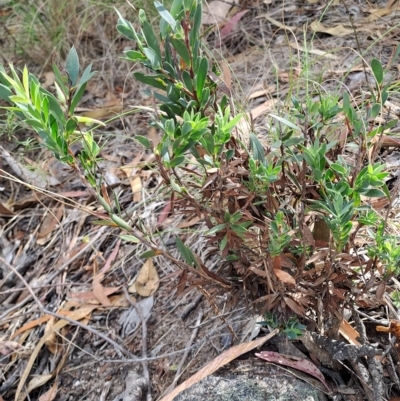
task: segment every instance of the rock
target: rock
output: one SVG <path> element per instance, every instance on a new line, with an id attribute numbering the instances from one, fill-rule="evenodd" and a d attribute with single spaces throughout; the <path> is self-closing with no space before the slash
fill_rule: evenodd
<path id="1" fill-rule="evenodd" d="M 252 368 L 249 372 L 235 373 L 231 372 L 213 375 L 206 378 L 197 383 L 174 398 L 174 401 L 284 401 L 326 401 L 327 398 L 324 393 L 317 388 L 270 364 L 265 364 L 262 373 L 259 368 L 256 373 Z"/>

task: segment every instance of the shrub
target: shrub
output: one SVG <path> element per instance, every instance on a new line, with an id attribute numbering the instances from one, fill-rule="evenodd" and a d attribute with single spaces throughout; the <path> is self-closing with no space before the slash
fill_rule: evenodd
<path id="1" fill-rule="evenodd" d="M 184 261 L 178 261 L 122 218 L 117 198 L 109 199 L 97 165 L 101 147 L 94 139 L 92 131 L 80 131 L 78 121 L 101 123 L 76 116 L 74 111 L 93 73 L 89 65 L 79 78 L 79 58 L 72 48 L 66 62 L 67 80 L 55 65 L 57 97 L 43 89 L 36 78 L 24 68 L 21 79 L 13 66 L 9 76 L 3 67 L 0 74 L 0 97 L 13 104 L 10 109 L 37 132 L 46 147 L 61 161 L 74 169 L 93 192 L 107 213 L 112 224 L 128 232 L 131 240 L 142 241 L 152 249 L 145 256 L 165 255 L 182 269 L 182 279 L 197 275 L 195 283 L 201 288 L 211 285 L 222 291 L 229 291 L 236 302 L 243 295 L 259 309 L 287 319 L 296 329 L 298 320 L 288 317 L 294 314 L 312 319 L 326 319 L 337 314 L 346 303 L 355 302 L 365 306 L 366 300 L 363 290 L 369 278 L 380 277 L 384 282 L 399 271 L 398 239 L 387 232 L 386 221 L 373 207 L 373 199 L 387 199 L 390 208 L 390 193 L 385 181 L 389 175 L 384 163 L 374 161 L 382 139 L 397 119 L 378 126 L 375 121 L 387 99 L 389 85 L 385 80 L 385 70 L 377 59 L 372 60 L 371 65 L 376 84 L 362 104 L 355 107 L 348 93 L 344 93 L 342 103 L 337 96 L 319 92 L 317 100 L 309 95 L 304 99 L 291 98 L 291 106 L 284 115 L 270 115 L 272 124 L 265 146 L 256 133 L 247 128 L 246 115 L 237 113 L 229 82 L 224 82 L 220 66 L 211 60 L 201 38 L 202 5 L 200 0 L 175 0 L 169 12 L 156 0 L 155 5 L 161 18 L 159 34 L 155 33 L 143 10 L 138 11 L 142 29 L 138 30 L 119 13 L 117 30 L 133 42 L 133 49 L 125 51 L 125 58 L 143 66 L 147 72 L 134 72 L 135 78 L 148 86 L 157 103 L 151 123 L 163 133 L 160 143 L 155 147 L 148 138 L 137 136 L 137 140 L 155 154 L 159 172 L 164 181 L 163 191 L 170 197 L 173 212 L 199 217 L 209 227 L 204 239 L 204 247 L 218 246 L 222 262 L 218 271 L 210 271 L 202 260 L 177 236 L 176 243 Z M 81 141 L 84 149 L 77 158 L 68 150 L 74 141 Z M 358 253 L 360 247 L 368 247 L 369 258 L 361 258 Z"/>

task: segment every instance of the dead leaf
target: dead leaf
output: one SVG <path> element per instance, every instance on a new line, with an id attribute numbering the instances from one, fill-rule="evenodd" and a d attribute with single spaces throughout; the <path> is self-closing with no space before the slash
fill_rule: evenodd
<path id="1" fill-rule="evenodd" d="M 303 316 L 305 314 L 303 309 L 302 306 L 297 303 L 292 299 L 288 297 L 284 297 L 284 300 L 287 306 L 294 312 L 298 315 Z"/>
<path id="2" fill-rule="evenodd" d="M 32 368 L 35 361 L 41 349 L 45 343 L 47 339 L 47 337 L 51 335 L 51 333 L 46 333 L 48 334 L 44 334 L 34 349 L 19 380 L 17 389 L 15 395 L 15 400 L 22 401 L 25 399 L 26 395 L 21 394 L 22 389 L 24 386 Z M 87 316 L 93 311 L 94 307 L 85 307 L 72 311 L 64 311 L 64 315 L 69 315 L 70 318 L 76 320 L 81 320 Z M 70 323 L 65 320 L 61 320 L 54 324 L 54 331 L 58 331 Z M 22 400 L 18 397 L 23 397 Z"/>
<path id="3" fill-rule="evenodd" d="M 295 49 L 299 51 L 305 52 L 310 54 L 314 54 L 320 56 L 324 56 L 325 58 L 334 59 L 335 61 L 339 57 L 326 51 L 321 50 L 313 48 L 309 49 L 307 46 L 306 48 L 300 45 L 296 42 L 290 42 L 289 45 L 290 46 Z"/>
<path id="4" fill-rule="evenodd" d="M 105 264 L 101 270 L 102 273 L 106 273 L 110 268 L 118 253 L 120 247 L 121 241 L 122 240 L 118 240 L 113 250 L 107 259 L 106 263 Z"/>
<path id="5" fill-rule="evenodd" d="M 104 306 L 111 306 L 111 302 L 110 301 L 105 293 L 105 289 L 101 283 L 101 282 L 104 278 L 104 273 L 99 273 L 94 277 L 93 282 L 93 294 L 98 301 Z"/>
<path id="6" fill-rule="evenodd" d="M 246 13 L 250 11 L 249 9 L 245 9 L 240 11 L 232 17 L 229 20 L 221 30 L 220 33 L 220 37 L 221 39 L 227 36 L 232 32 L 233 28 L 237 25 L 240 20 Z M 230 88 L 230 85 L 227 86 Z"/>
<path id="7" fill-rule="evenodd" d="M 42 176 L 40 172 L 32 171 L 22 164 L 17 160 L 7 151 L 2 147 L 0 145 L 0 157 L 2 157 L 12 170 L 17 177 L 30 184 L 39 188 L 44 188 L 47 186 L 47 182 Z"/>
<path id="8" fill-rule="evenodd" d="M 386 283 L 385 281 L 381 281 L 381 282 L 378 286 L 376 290 L 376 296 L 377 300 L 382 300 L 384 294 L 386 290 Z"/>
<path id="9" fill-rule="evenodd" d="M 263 337 L 248 343 L 243 343 L 235 346 L 224 352 L 184 382 L 177 387 L 170 393 L 161 399 L 161 401 L 173 401 L 174 398 L 183 391 L 189 388 L 194 384 L 213 373 L 221 367 L 232 361 L 241 355 L 263 345 L 267 341 L 277 334 L 280 330 L 276 329 L 264 337 Z"/>
<path id="10" fill-rule="evenodd" d="M 168 216 L 171 210 L 172 206 L 172 200 L 170 200 L 164 207 L 159 216 L 157 223 L 157 225 L 162 225 Z"/>
<path id="11" fill-rule="evenodd" d="M 203 9 L 202 24 L 211 25 L 224 21 L 228 15 L 233 3 L 237 4 L 237 0 L 232 2 L 228 2 L 217 0 L 213 0 L 206 4 Z"/>
<path id="12" fill-rule="evenodd" d="M 64 212 L 64 204 L 60 203 L 62 204 L 54 210 L 50 212 L 50 210 L 48 213 L 44 218 L 40 227 L 38 235 L 38 238 L 43 238 L 45 237 L 53 231 L 57 224 L 59 224 Z"/>
<path id="13" fill-rule="evenodd" d="M 313 21 L 310 25 L 310 27 L 313 31 L 330 34 L 330 35 L 340 37 L 354 34 L 354 32 L 352 29 L 346 28 L 341 24 L 335 26 L 329 27 L 325 27 L 321 22 L 317 21 Z"/>
<path id="14" fill-rule="evenodd" d="M 306 373 L 316 378 L 324 384 L 327 389 L 331 392 L 331 391 L 327 384 L 323 375 L 317 367 L 311 362 L 305 359 L 294 357 L 289 356 L 282 354 L 270 351 L 263 351 L 254 355 L 269 362 L 275 363 L 281 365 L 288 366 Z"/>
<path id="15" fill-rule="evenodd" d="M 44 78 L 44 82 L 42 84 L 43 88 L 47 89 L 54 84 L 55 80 L 55 76 L 54 72 L 50 71 L 43 74 Z"/>
<path id="16" fill-rule="evenodd" d="M 58 344 L 57 339 L 56 333 L 54 329 L 55 319 L 53 316 L 51 316 L 45 327 L 44 335 L 46 338 L 45 344 L 49 350 L 52 354 L 56 354 L 60 349 L 60 344 Z"/>
<path id="17" fill-rule="evenodd" d="M 48 321 L 50 319 L 50 315 L 46 315 L 25 324 L 21 327 L 14 333 L 12 335 L 10 338 L 12 339 L 16 337 L 20 334 L 26 331 L 38 326 L 43 323 Z"/>
<path id="18" fill-rule="evenodd" d="M 57 380 L 56 380 L 51 388 L 39 397 L 39 401 L 53 401 L 55 397 L 57 394 L 58 388 L 58 384 Z"/>
<path id="19" fill-rule="evenodd" d="M 22 348 L 22 347 L 18 342 L 12 341 L 0 341 L 0 354 L 7 356 L 12 354 L 16 352 Z"/>
<path id="20" fill-rule="evenodd" d="M 131 305 L 130 308 L 122 313 L 119 319 L 119 322 L 122 326 L 122 333 L 126 336 L 132 334 L 138 327 L 142 321 L 141 317 L 138 313 L 137 308 L 139 308 L 141 312 L 143 318 L 146 320 L 150 314 L 152 310 L 154 303 L 154 297 L 150 296 L 136 303 L 136 307 Z"/>
<path id="21" fill-rule="evenodd" d="M 156 128 L 154 127 L 150 127 L 148 132 L 147 135 L 148 138 L 151 142 L 154 147 L 156 147 L 159 143 L 161 139 L 160 135 L 157 132 Z"/>
<path id="22" fill-rule="evenodd" d="M 313 235 L 315 241 L 318 242 L 329 243 L 330 239 L 330 230 L 327 224 L 324 219 L 320 218 L 318 218 L 315 222 L 314 224 Z"/>
<path id="23" fill-rule="evenodd" d="M 8 208 L 7 204 L 6 204 L 2 202 L 0 202 L 0 215 L 14 215 L 14 213 Z"/>
<path id="24" fill-rule="evenodd" d="M 141 197 L 142 183 L 140 176 L 137 176 L 130 180 L 130 182 L 133 195 L 133 201 L 135 202 L 139 202 L 141 201 Z"/>
<path id="25" fill-rule="evenodd" d="M 277 99 L 270 99 L 265 102 L 260 105 L 259 105 L 252 109 L 250 113 L 252 118 L 254 119 L 262 115 L 273 111 L 278 101 Z"/>
<path id="26" fill-rule="evenodd" d="M 230 67 L 228 63 L 224 61 L 223 63 L 222 61 L 222 75 L 224 84 L 226 85 L 230 92 L 231 92 L 232 86 L 232 80 Z M 246 11 L 248 11 L 247 9 Z"/>
<path id="27" fill-rule="evenodd" d="M 71 292 L 67 293 L 67 299 L 70 300 L 74 300 L 80 302 L 100 304 L 100 303 L 93 293 L 93 291 L 84 291 L 82 292 Z M 108 297 L 118 291 L 122 287 L 103 287 L 104 295 Z"/>
<path id="28" fill-rule="evenodd" d="M 51 379 L 53 375 L 51 374 L 46 374 L 42 375 L 34 376 L 30 381 L 27 386 L 27 392 L 25 393 L 20 394 L 19 398 L 18 396 L 18 401 L 23 401 L 25 398 L 27 393 L 28 394 L 33 390 L 44 385 L 45 384 Z"/>
<path id="29" fill-rule="evenodd" d="M 305 224 L 303 226 L 303 232 L 304 238 L 309 245 L 313 247 L 315 247 L 315 240 L 311 231 L 309 227 Z"/>
<path id="30" fill-rule="evenodd" d="M 133 285 L 129 288 L 129 292 L 136 292 L 140 295 L 146 297 L 154 294 L 157 290 L 159 286 L 159 277 L 157 271 L 151 258 L 148 258 L 140 270 L 138 275 Z"/>
<path id="31" fill-rule="evenodd" d="M 282 282 L 286 284 L 294 285 L 295 287 L 296 283 L 296 282 L 294 278 L 288 273 L 280 269 L 274 269 L 274 272 L 278 279 Z"/>
<path id="32" fill-rule="evenodd" d="M 362 344 L 356 339 L 360 336 L 358 332 L 349 324 L 347 320 L 343 319 L 340 325 L 339 332 L 350 344 L 358 346 Z"/>
<path id="33" fill-rule="evenodd" d="M 185 221 L 181 223 L 177 226 L 179 229 L 188 228 L 193 226 L 199 223 L 202 219 L 197 216 L 195 216 L 195 217 L 187 221 Z"/>

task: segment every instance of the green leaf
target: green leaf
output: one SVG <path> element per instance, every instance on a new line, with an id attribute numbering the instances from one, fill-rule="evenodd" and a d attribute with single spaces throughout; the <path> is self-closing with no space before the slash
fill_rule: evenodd
<path id="1" fill-rule="evenodd" d="M 79 102 L 82 98 L 85 90 L 86 88 L 86 84 L 82 84 L 84 85 L 79 86 L 77 90 L 74 94 L 72 99 L 70 107 L 69 112 L 71 115 L 74 114 L 74 111 Z"/>
<path id="2" fill-rule="evenodd" d="M 164 20 L 165 20 L 172 29 L 174 31 L 175 31 L 176 25 L 177 23 L 170 13 L 169 13 L 161 3 L 157 1 L 154 1 L 154 4 L 158 12 L 162 18 Z"/>
<path id="3" fill-rule="evenodd" d="M 87 66 L 82 75 L 79 81 L 78 86 L 82 85 L 86 83 L 95 75 L 96 71 L 91 72 L 92 64 L 91 64 Z"/>
<path id="4" fill-rule="evenodd" d="M 156 71 L 156 70 L 160 69 L 161 66 L 160 61 L 157 55 L 153 49 L 145 47 L 143 50 L 145 54 L 151 65 L 151 68 Z"/>
<path id="5" fill-rule="evenodd" d="M 140 72 L 136 72 L 132 75 L 139 81 L 146 84 L 165 91 L 167 86 L 161 79 L 146 75 Z"/>
<path id="6" fill-rule="evenodd" d="M 270 116 L 278 121 L 291 128 L 297 131 L 301 131 L 301 130 L 298 126 L 287 120 L 286 119 L 279 116 L 277 116 L 273 114 L 269 114 Z"/>
<path id="7" fill-rule="evenodd" d="M 178 236 L 176 239 L 176 244 L 179 251 L 184 259 L 188 264 L 192 266 L 195 265 L 197 266 L 197 262 L 195 257 L 191 250 L 186 246 L 184 244 L 180 238 Z"/>
<path id="8" fill-rule="evenodd" d="M 372 189 L 367 190 L 363 192 L 363 195 L 367 197 L 383 197 L 385 196 L 385 192 L 379 189 L 372 188 Z"/>
<path id="9" fill-rule="evenodd" d="M 0 84 L 0 98 L 7 101 L 8 103 L 10 96 L 14 96 L 13 95 L 12 91 L 5 86 L 6 85 Z"/>
<path id="10" fill-rule="evenodd" d="M 182 155 L 175 157 L 171 160 L 169 164 L 171 168 L 177 167 L 179 165 L 184 161 L 185 157 Z"/>
<path id="11" fill-rule="evenodd" d="M 66 62 L 66 69 L 67 73 L 68 73 L 70 86 L 74 86 L 76 85 L 79 73 L 79 58 L 76 50 L 74 46 L 70 49 Z"/>
<path id="12" fill-rule="evenodd" d="M 265 160 L 265 151 L 261 143 L 258 139 L 256 135 L 254 133 L 250 133 L 250 143 L 253 155 L 252 155 L 254 159 L 264 164 Z"/>
<path id="13" fill-rule="evenodd" d="M 190 55 L 188 50 L 185 44 L 182 40 L 174 38 L 171 38 L 171 43 L 174 48 L 185 63 L 189 66 L 191 65 Z"/>
<path id="14" fill-rule="evenodd" d="M 374 58 L 371 62 L 371 68 L 378 84 L 381 85 L 383 81 L 384 73 L 383 68 L 381 62 L 377 59 Z"/>
<path id="15" fill-rule="evenodd" d="M 161 64 L 162 60 L 161 52 L 158 40 L 152 28 L 148 22 L 144 20 L 143 25 L 143 33 L 145 37 L 147 44 L 155 53 L 158 60 L 159 64 Z"/>
<path id="16" fill-rule="evenodd" d="M 121 34 L 129 39 L 134 40 L 136 40 L 136 36 L 132 29 L 131 28 L 127 26 L 122 24 L 118 24 L 117 27 L 117 31 Z"/>
<path id="17" fill-rule="evenodd" d="M 223 224 L 219 224 L 215 226 L 206 232 L 206 235 L 211 235 L 226 228 L 226 223 L 221 223 Z"/>
<path id="18" fill-rule="evenodd" d="M 208 59 L 207 57 L 203 57 L 200 63 L 199 68 L 197 72 L 195 80 L 196 84 L 196 90 L 198 97 L 200 97 L 202 93 L 206 79 L 208 71 L 208 65 L 209 67 Z"/>
<path id="19" fill-rule="evenodd" d="M 139 255 L 139 258 L 144 259 L 146 259 L 154 257 L 159 255 L 156 251 L 150 250 L 151 251 L 146 251 Z"/>
<path id="20" fill-rule="evenodd" d="M 91 220 L 90 223 L 94 225 L 106 226 L 111 227 L 117 227 L 116 223 L 113 222 L 108 220 Z"/>
<path id="21" fill-rule="evenodd" d="M 136 237 L 132 235 L 120 235 L 120 238 L 123 240 L 134 243 L 140 243 L 140 240 Z"/>
<path id="22" fill-rule="evenodd" d="M 227 245 L 227 235 L 225 235 L 222 240 L 220 244 L 220 251 L 223 251 Z"/>
<path id="23" fill-rule="evenodd" d="M 193 21 L 193 25 L 189 35 L 191 48 L 195 48 L 194 47 L 196 40 L 199 40 L 200 36 L 201 21 L 203 12 L 202 8 L 202 4 L 200 1 L 199 3 L 196 10 Z"/>
<path id="24" fill-rule="evenodd" d="M 381 109 L 381 105 L 378 103 L 376 103 L 372 106 L 370 114 L 370 118 L 375 119 L 378 115 Z"/>
<path id="25" fill-rule="evenodd" d="M 138 135 L 136 135 L 135 138 L 139 143 L 143 145 L 146 149 L 150 149 L 151 147 L 151 143 L 149 139 L 144 136 Z"/>
<path id="26" fill-rule="evenodd" d="M 55 63 L 53 63 L 53 69 L 55 76 L 55 80 L 61 89 L 64 94 L 64 95 L 68 93 L 68 89 L 63 78 L 59 69 Z"/>
<path id="27" fill-rule="evenodd" d="M 351 108 L 350 104 L 350 100 L 349 96 L 347 92 L 343 92 L 343 102 L 342 100 L 343 106 L 343 110 L 348 114 L 350 108 Z"/>
<path id="28" fill-rule="evenodd" d="M 127 59 L 131 61 L 142 61 L 146 59 L 146 58 L 141 52 L 132 50 L 129 50 L 124 52 L 126 56 Z"/>

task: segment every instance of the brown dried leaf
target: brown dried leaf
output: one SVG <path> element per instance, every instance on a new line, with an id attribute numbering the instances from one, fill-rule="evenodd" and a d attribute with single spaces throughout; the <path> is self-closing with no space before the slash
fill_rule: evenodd
<path id="1" fill-rule="evenodd" d="M 155 267 L 152 258 L 146 260 L 139 272 L 137 278 L 134 283 L 129 289 L 130 292 L 136 292 L 140 295 L 146 297 L 154 294 L 157 290 L 159 286 L 159 277 L 157 271 Z"/>
<path id="2" fill-rule="evenodd" d="M 354 34 L 354 32 L 352 29 L 343 27 L 343 24 L 339 24 L 335 26 L 330 27 L 326 27 L 321 23 L 318 21 L 314 21 L 310 24 L 310 28 L 314 31 L 319 32 L 326 33 L 330 35 L 340 37 Z"/>
<path id="3" fill-rule="evenodd" d="M 22 348 L 22 347 L 18 342 L 12 341 L 0 341 L 0 354 L 7 356 L 10 355 L 15 352 Z"/>
<path id="4" fill-rule="evenodd" d="M 18 401 L 23 401 L 30 392 L 35 389 L 42 386 L 48 382 L 53 376 L 53 374 L 44 374 L 46 375 L 41 375 L 35 376 L 32 378 L 28 384 L 27 388 L 27 392 L 21 393 L 19 397 L 18 396 Z"/>
<path id="5" fill-rule="evenodd" d="M 44 218 L 40 227 L 38 235 L 38 238 L 42 238 L 45 237 L 52 232 L 58 223 L 60 223 L 61 218 L 63 215 L 64 209 L 64 205 L 65 204 L 61 203 L 62 204 L 53 211 L 48 213 Z"/>
<path id="6" fill-rule="evenodd" d="M 130 182 L 133 195 L 133 201 L 136 202 L 140 202 L 142 194 L 141 195 L 142 186 L 142 182 L 140 176 L 137 176 L 130 180 Z"/>
<path id="7" fill-rule="evenodd" d="M 102 269 L 101 270 L 102 273 L 106 273 L 110 268 L 118 253 L 121 242 L 121 240 L 118 240 L 113 250 L 107 259 L 107 260 Z"/>
<path id="8" fill-rule="evenodd" d="M 39 401 L 53 401 L 57 394 L 58 388 L 58 383 L 59 382 L 55 381 L 52 387 L 47 391 L 39 397 Z"/>
<path id="9" fill-rule="evenodd" d="M 223 62 L 222 65 L 222 71 L 223 81 L 229 90 L 231 92 L 232 82 L 230 67 L 227 62 Z M 244 10 L 245 12 L 250 11 L 248 10 Z M 222 36 L 222 32 L 221 30 L 221 34 Z M 225 27 L 224 28 L 225 30 Z"/>
<path id="10" fill-rule="evenodd" d="M 305 314 L 303 309 L 302 306 L 297 303 L 292 299 L 288 297 L 284 297 L 284 300 L 287 306 L 294 312 L 298 315 L 302 316 Z"/>
<path id="11" fill-rule="evenodd" d="M 377 300 L 382 300 L 383 295 L 385 294 L 386 288 L 386 283 L 385 281 L 381 281 L 376 290 L 376 296 Z"/>
<path id="12" fill-rule="evenodd" d="M 17 389 L 15 395 L 15 400 L 20 400 L 21 391 L 25 384 L 30 372 L 37 357 L 41 349 L 47 340 L 47 336 L 51 335 L 51 333 L 47 333 L 42 337 L 32 352 L 28 362 L 23 373 L 20 378 Z M 66 311 L 65 315 L 69 315 L 70 318 L 76 320 L 81 320 L 90 314 L 94 308 L 92 307 L 86 307 L 73 311 Z M 65 320 L 59 320 L 54 326 L 54 331 L 58 331 L 70 323 Z M 25 396 L 22 398 L 25 399 Z"/>
<path id="13" fill-rule="evenodd" d="M 274 269 L 274 272 L 278 279 L 285 284 L 296 285 L 296 282 L 294 278 L 288 273 L 280 269 Z"/>
<path id="14" fill-rule="evenodd" d="M 250 342 L 237 345 L 224 352 L 184 382 L 181 384 L 170 393 L 161 399 L 161 401 L 173 401 L 174 398 L 183 391 L 189 388 L 194 384 L 213 373 L 220 368 L 243 354 L 252 350 L 257 347 L 259 347 L 277 334 L 279 330 L 276 329 L 266 336 Z"/>
<path id="15" fill-rule="evenodd" d="M 269 362 L 275 363 L 281 365 L 288 366 L 306 373 L 316 378 L 323 383 L 328 390 L 331 391 L 327 384 L 323 375 L 317 367 L 311 362 L 305 359 L 290 356 L 270 351 L 263 351 L 254 355 Z"/>
<path id="16" fill-rule="evenodd" d="M 104 277 L 104 273 L 98 273 L 93 280 L 93 294 L 96 299 L 104 306 L 111 306 L 111 303 L 105 292 L 105 289 L 101 283 Z"/>
<path id="17" fill-rule="evenodd" d="M 52 354 L 56 354 L 59 350 L 60 348 L 60 344 L 58 344 L 57 339 L 56 333 L 54 329 L 55 319 L 53 316 L 51 316 L 45 327 L 44 335 L 46 338 L 45 344 L 49 350 Z"/>
<path id="18" fill-rule="evenodd" d="M 100 304 L 100 303 L 93 293 L 93 291 L 85 291 L 81 292 L 71 292 L 67 293 L 67 298 L 68 300 L 72 300 L 80 302 L 91 303 Z M 108 297 L 118 291 L 122 287 L 103 287 L 104 294 Z"/>
<path id="19" fill-rule="evenodd" d="M 246 13 L 250 11 L 249 9 L 245 9 L 240 11 L 232 17 L 229 20 L 221 30 L 220 33 L 220 38 L 223 38 L 229 35 L 240 20 Z M 230 83 L 229 85 L 227 81 L 225 81 L 225 72 L 223 68 L 224 83 L 229 87 L 227 88 L 231 88 Z"/>
<path id="20" fill-rule="evenodd" d="M 10 338 L 12 339 L 16 337 L 20 334 L 26 331 L 38 326 L 43 323 L 48 321 L 50 319 L 50 315 L 46 315 L 25 324 L 21 327 L 14 333 L 12 335 Z"/>
<path id="21" fill-rule="evenodd" d="M 358 332 L 349 324 L 347 320 L 343 319 L 340 325 L 339 332 L 350 344 L 358 346 L 362 344 L 356 339 L 360 336 Z"/>
<path id="22" fill-rule="evenodd" d="M 303 234 L 305 239 L 307 243 L 313 247 L 315 247 L 315 240 L 311 231 L 309 227 L 305 224 L 303 226 Z"/>
<path id="23" fill-rule="evenodd" d="M 2 202 L 0 202 L 0 215 L 14 215 L 14 213 L 8 208 L 7 204 L 6 204 Z"/>
<path id="24" fill-rule="evenodd" d="M 314 225 L 313 234 L 314 239 L 316 242 L 329 243 L 330 239 L 330 230 L 328 226 L 325 221 L 321 218 L 320 218 L 315 221 Z"/>
<path id="25" fill-rule="evenodd" d="M 205 5 L 203 11 L 202 24 L 213 25 L 213 24 L 221 22 L 225 20 L 232 6 L 232 2 L 227 2 L 218 0 L 214 0 Z M 236 3 L 236 1 L 233 2 Z"/>
<path id="26" fill-rule="evenodd" d="M 172 200 L 170 200 L 164 207 L 159 216 L 157 223 L 157 225 L 162 225 L 168 216 L 171 210 L 172 206 Z"/>

